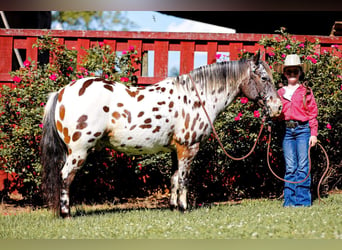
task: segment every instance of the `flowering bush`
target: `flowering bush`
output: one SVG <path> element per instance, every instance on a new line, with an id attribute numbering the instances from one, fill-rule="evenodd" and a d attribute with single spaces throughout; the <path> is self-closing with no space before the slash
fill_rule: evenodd
<path id="1" fill-rule="evenodd" d="M 0 169 L 13 174 L 16 180 L 11 183 L 7 183 L 3 195 L 6 195 L 16 189 L 27 199 L 39 198 L 39 188 L 41 180 L 40 173 L 41 167 L 40 162 L 39 145 L 43 126 L 42 121 L 43 110 L 47 99 L 48 93 L 58 90 L 73 80 L 89 76 L 99 76 L 111 80 L 122 81 L 127 84 L 131 84 L 136 81 L 134 74 L 135 70 L 131 64 L 139 62 L 134 48 L 130 48 L 120 56 L 116 56 L 111 47 L 103 42 L 87 50 L 84 58 L 81 64 L 77 66 L 77 51 L 68 49 L 63 45 L 59 44 L 58 39 L 45 36 L 38 40 L 34 46 L 38 47 L 40 51 L 50 51 L 50 63 L 43 65 L 38 65 L 29 58 L 23 63 L 25 67 L 11 73 L 15 85 L 14 89 L 4 86 L 1 91 L 0 102 Z M 105 157 L 100 163 L 89 161 L 89 165 L 101 165 L 99 172 L 105 172 L 109 163 Z M 99 174 L 92 181 L 99 182 L 103 175 Z M 102 183 L 102 186 L 110 186 L 109 183 Z"/>

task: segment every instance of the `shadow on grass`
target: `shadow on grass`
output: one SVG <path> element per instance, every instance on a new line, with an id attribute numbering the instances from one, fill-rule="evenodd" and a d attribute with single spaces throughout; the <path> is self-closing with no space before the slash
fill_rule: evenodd
<path id="1" fill-rule="evenodd" d="M 75 205 L 76 211 L 72 213 L 72 218 L 87 216 L 92 216 L 109 214 L 120 213 L 128 213 L 134 211 L 141 211 L 152 210 L 166 211 L 164 210 L 171 211 L 181 213 L 190 213 L 196 210 L 201 209 L 211 209 L 212 207 L 225 205 L 232 206 L 236 206 L 241 204 L 241 201 L 233 202 L 235 201 L 219 202 L 208 203 L 200 204 L 195 206 L 191 206 L 188 210 L 184 211 L 176 209 L 171 209 L 169 205 L 169 200 L 161 200 L 152 207 L 146 203 L 145 204 L 133 203 L 128 202 L 115 205 Z"/>

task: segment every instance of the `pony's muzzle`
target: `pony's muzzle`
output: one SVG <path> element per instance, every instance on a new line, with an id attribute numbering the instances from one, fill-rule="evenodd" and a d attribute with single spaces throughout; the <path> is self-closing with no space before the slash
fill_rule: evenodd
<path id="1" fill-rule="evenodd" d="M 282 103 L 280 99 L 278 98 L 270 98 L 270 99 L 266 101 L 266 106 L 267 112 L 269 117 L 277 117 L 281 114 L 282 108 Z"/>

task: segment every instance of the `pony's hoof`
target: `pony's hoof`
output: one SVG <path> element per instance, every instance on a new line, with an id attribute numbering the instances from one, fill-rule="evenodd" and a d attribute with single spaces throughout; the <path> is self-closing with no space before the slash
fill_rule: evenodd
<path id="1" fill-rule="evenodd" d="M 170 208 L 171 211 L 175 211 L 179 208 L 175 205 L 172 205 L 171 203 Z"/>

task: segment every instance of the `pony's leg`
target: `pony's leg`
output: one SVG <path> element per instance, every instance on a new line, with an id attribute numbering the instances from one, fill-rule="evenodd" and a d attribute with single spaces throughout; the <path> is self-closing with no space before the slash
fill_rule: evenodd
<path id="1" fill-rule="evenodd" d="M 178 196 L 179 183 L 178 180 L 178 162 L 177 155 L 176 151 L 172 151 L 171 155 L 172 161 L 173 171 L 175 171 L 171 178 L 171 191 L 170 204 L 170 208 L 172 209 L 177 208 Z"/>
<path id="2" fill-rule="evenodd" d="M 199 143 L 197 143 L 190 146 L 180 145 L 182 144 L 176 144 L 178 163 L 178 205 L 179 209 L 183 211 L 187 209 L 187 196 L 189 179 L 189 175 L 191 168 L 191 164 L 199 149 Z"/>
<path id="3" fill-rule="evenodd" d="M 60 197 L 60 215 L 63 217 L 70 217 L 70 205 L 69 192 L 70 186 L 75 176 L 77 171 L 84 165 L 87 155 L 87 151 L 85 150 L 79 150 L 68 155 L 64 166 L 61 172 L 62 180 L 62 185 Z"/>

